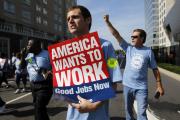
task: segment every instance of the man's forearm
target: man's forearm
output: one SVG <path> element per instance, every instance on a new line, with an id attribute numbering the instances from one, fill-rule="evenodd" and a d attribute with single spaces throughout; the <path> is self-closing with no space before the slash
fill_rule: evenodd
<path id="1" fill-rule="evenodd" d="M 121 43 L 123 38 L 121 36 L 119 33 L 114 27 L 111 23 L 110 21 L 106 21 L 106 23 L 112 35 L 117 39 L 119 43 Z"/>
<path id="2" fill-rule="evenodd" d="M 160 73 L 158 69 L 154 69 L 156 70 L 153 70 L 154 75 L 156 79 L 156 84 L 157 88 L 156 91 L 160 92 L 161 97 L 163 94 L 164 96 L 164 92 L 163 85 L 162 85 Z"/>
<path id="3" fill-rule="evenodd" d="M 160 73 L 158 69 L 154 70 L 153 71 L 154 75 L 156 79 L 156 83 L 157 87 L 162 87 L 162 85 Z"/>

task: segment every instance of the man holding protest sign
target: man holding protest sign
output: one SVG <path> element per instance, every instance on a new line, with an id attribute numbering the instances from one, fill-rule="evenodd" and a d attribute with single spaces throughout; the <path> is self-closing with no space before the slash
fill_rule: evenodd
<path id="1" fill-rule="evenodd" d="M 116 85 L 116 82 L 122 81 L 122 77 L 120 73 L 120 70 L 112 44 L 108 40 L 99 39 L 97 32 L 89 33 L 90 28 L 92 20 L 91 15 L 88 9 L 82 6 L 74 6 L 69 9 L 67 15 L 68 29 L 76 38 L 59 43 L 48 47 L 50 54 L 51 61 L 53 69 L 53 83 L 55 95 L 56 94 L 64 95 L 70 102 L 70 104 L 68 107 L 67 120 L 109 120 L 108 109 L 108 99 L 114 97 L 115 93 L 112 87 Z M 108 68 L 106 63 L 106 62 L 108 63 Z"/>
<path id="2" fill-rule="evenodd" d="M 69 105 L 67 116 L 67 120 L 107 120 L 109 119 L 108 112 L 108 101 L 98 101 L 93 103 L 79 96 L 77 96 L 79 101 L 79 103 L 72 103 L 70 107 Z M 91 15 L 87 8 L 86 8 L 82 6 L 74 6 L 69 9 L 67 15 L 68 28 L 70 32 L 71 33 L 77 37 L 87 34 L 88 34 L 90 29 L 92 20 Z M 111 43 L 107 41 L 103 40 L 101 40 L 101 45 L 104 53 L 104 57 L 107 61 L 108 59 L 109 58 L 116 58 L 115 53 Z M 109 68 L 109 72 L 108 70 L 110 76 L 109 80 L 112 82 L 111 85 L 114 82 L 120 81 L 121 80 L 121 76 L 119 76 L 120 73 L 118 64 L 113 68 Z"/>

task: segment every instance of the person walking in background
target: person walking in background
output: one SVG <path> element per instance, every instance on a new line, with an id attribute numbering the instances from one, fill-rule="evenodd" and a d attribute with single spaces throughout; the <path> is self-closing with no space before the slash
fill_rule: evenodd
<path id="1" fill-rule="evenodd" d="M 15 66 L 16 57 L 15 53 L 12 53 L 11 63 L 13 67 L 14 66 Z"/>
<path id="2" fill-rule="evenodd" d="M 124 89 L 123 87 L 125 101 L 126 119 L 127 120 L 134 120 L 133 111 L 133 106 L 134 100 L 137 100 L 137 107 L 138 111 L 137 116 L 137 120 L 147 120 L 146 110 L 148 105 L 147 101 L 148 97 L 148 82 L 147 77 L 148 71 L 148 67 L 152 69 L 155 77 L 156 79 L 156 86 L 157 86 L 156 90 L 160 95 L 160 96 L 164 95 L 164 90 L 162 84 L 159 70 L 158 70 L 154 55 L 151 49 L 142 45 L 145 43 L 146 39 L 146 33 L 144 30 L 140 29 L 134 29 L 131 37 L 132 41 L 132 45 L 128 44 L 121 36 L 119 33 L 113 26 L 109 20 L 109 15 L 104 15 L 104 20 L 113 36 L 115 37 L 124 51 L 126 51 L 126 64 L 123 76 L 123 83 Z"/>
<path id="3" fill-rule="evenodd" d="M 79 103 L 70 103 L 68 107 L 67 116 L 66 120 L 109 120 L 108 104 L 108 100 L 104 101 L 98 101 L 93 103 L 86 99 L 81 97 L 82 96 L 77 96 Z M 78 37 L 89 33 L 91 26 L 92 19 L 89 10 L 83 6 L 78 6 L 80 5 L 76 6 L 70 7 L 67 13 L 67 20 L 69 32 L 72 34 L 76 37 Z M 104 53 L 104 57 L 106 61 L 110 58 L 116 58 L 115 52 L 113 47 L 112 45 L 109 41 L 102 39 L 100 39 L 101 45 Z M 108 66 L 108 71 L 110 76 L 108 79 L 113 86 L 116 86 L 116 83 L 121 81 L 122 80 L 121 77 L 119 65 L 117 64 L 118 65 L 114 68 L 109 68 Z"/>
<path id="4" fill-rule="evenodd" d="M 47 109 L 46 107 L 48 104 L 51 98 L 53 92 L 52 89 L 52 83 L 51 70 L 51 66 L 48 51 L 41 48 L 41 43 L 39 40 L 31 39 L 28 41 L 27 50 L 25 48 L 22 52 L 22 56 L 26 58 L 25 59 L 27 64 L 27 71 L 29 75 L 29 79 L 32 92 L 34 106 L 35 110 L 34 109 L 35 120 L 49 120 L 49 117 L 47 113 Z M 24 61 L 22 61 L 22 64 L 24 64 Z"/>
<path id="5" fill-rule="evenodd" d="M 15 92 L 14 93 L 16 94 L 22 92 L 26 92 L 27 90 L 26 86 L 27 80 L 26 76 L 27 78 L 27 70 L 24 66 L 24 68 L 22 68 L 23 66 L 21 64 L 22 58 L 21 57 L 21 53 L 17 53 L 16 56 L 15 66 L 16 68 L 15 72 L 15 76 L 17 88 Z M 20 83 L 21 79 L 23 83 L 23 88 L 21 91 L 20 87 Z"/>
<path id="6" fill-rule="evenodd" d="M 5 82 L 6 84 L 6 86 L 4 87 L 9 88 L 9 85 L 7 80 L 8 66 L 9 68 L 8 59 L 6 57 L 5 53 L 1 53 L 0 64 L 0 87 L 2 87 L 2 82 Z"/>
<path id="7" fill-rule="evenodd" d="M 16 59 L 16 54 L 14 53 L 12 53 L 12 56 L 10 61 L 10 65 L 12 73 L 11 72 L 12 76 L 16 75 L 13 73 L 15 73 L 15 69 L 16 69 L 15 65 Z"/>

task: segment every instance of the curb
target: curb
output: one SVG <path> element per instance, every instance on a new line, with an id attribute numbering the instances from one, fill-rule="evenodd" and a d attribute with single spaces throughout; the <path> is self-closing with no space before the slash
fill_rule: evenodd
<path id="1" fill-rule="evenodd" d="M 161 73 L 166 75 L 178 81 L 180 81 L 180 74 L 177 74 L 162 68 L 158 67 L 158 68 Z M 156 115 L 155 114 L 153 110 L 151 109 L 149 105 L 148 106 L 148 107 L 146 111 L 147 115 L 147 118 L 150 120 L 160 120 L 160 118 Z M 137 112 L 137 101 L 134 101 L 134 107 L 136 114 Z"/>
<path id="2" fill-rule="evenodd" d="M 160 118 L 154 114 L 154 113 L 150 108 L 148 104 L 148 107 L 146 111 L 148 120 L 160 120 Z M 137 101 L 135 99 L 134 104 L 134 108 L 137 115 Z"/>
<path id="3" fill-rule="evenodd" d="M 164 74 L 178 81 L 180 81 L 180 74 L 177 74 L 162 68 L 158 67 L 159 71 Z"/>
<path id="4" fill-rule="evenodd" d="M 153 116 L 153 120 L 161 120 L 161 118 L 155 114 L 155 112 L 151 109 L 149 105 L 148 104 L 147 113 L 152 115 L 148 115 L 151 116 L 149 118 Z"/>

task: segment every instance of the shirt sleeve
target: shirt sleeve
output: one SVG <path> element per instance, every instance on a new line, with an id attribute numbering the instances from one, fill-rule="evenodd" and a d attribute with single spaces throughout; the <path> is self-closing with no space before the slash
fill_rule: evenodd
<path id="1" fill-rule="evenodd" d="M 107 61 L 105 62 L 108 62 L 110 60 L 114 60 L 115 63 L 114 66 L 110 67 L 107 63 L 108 70 L 110 77 L 111 81 L 114 82 L 118 82 L 122 81 L 122 75 L 119 64 L 118 65 L 118 61 L 116 57 L 115 51 L 111 43 L 109 43 L 108 46 L 108 51 L 107 49 L 108 52 L 107 57 Z"/>
<path id="2" fill-rule="evenodd" d="M 50 61 L 50 57 L 48 52 L 48 61 L 50 65 L 49 69 L 47 70 L 52 70 L 52 65 Z"/>
<path id="3" fill-rule="evenodd" d="M 123 41 L 119 44 L 122 49 L 126 52 L 128 47 L 130 44 L 128 43 L 124 40 L 121 40 Z"/>
<path id="4" fill-rule="evenodd" d="M 149 59 L 150 57 L 149 66 L 151 69 L 156 69 L 157 67 L 157 65 L 154 54 L 152 50 L 150 50 Z"/>
<path id="5" fill-rule="evenodd" d="M 47 50 L 43 50 L 43 54 L 42 55 L 45 59 L 44 63 L 45 62 L 44 64 L 46 65 L 42 65 L 48 70 L 51 70 L 52 68 L 52 64 L 51 66 L 49 54 Z"/>

